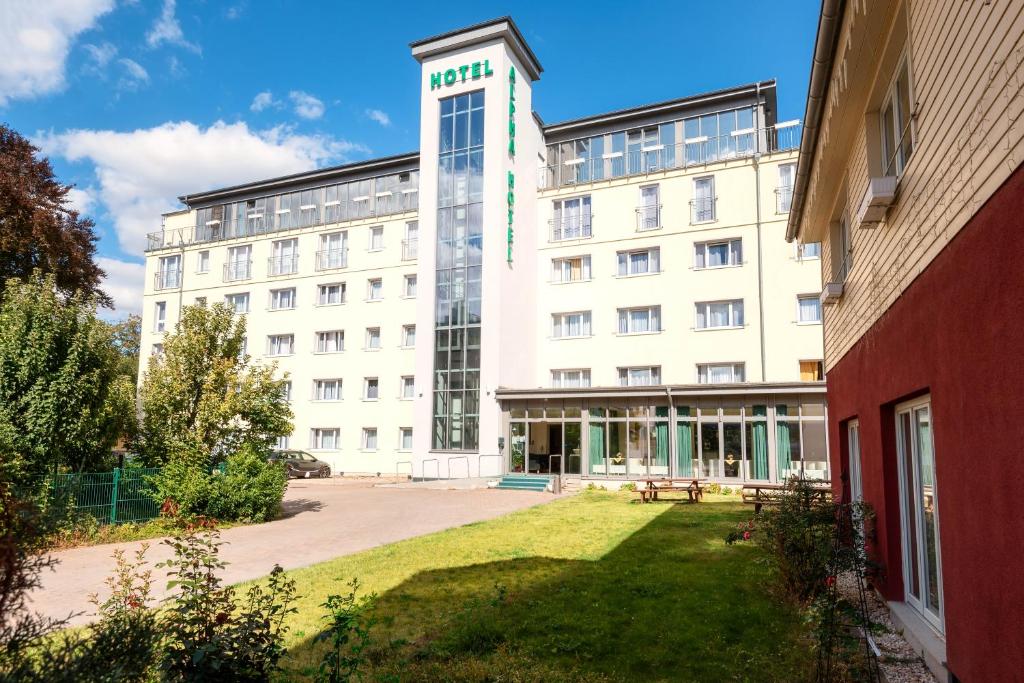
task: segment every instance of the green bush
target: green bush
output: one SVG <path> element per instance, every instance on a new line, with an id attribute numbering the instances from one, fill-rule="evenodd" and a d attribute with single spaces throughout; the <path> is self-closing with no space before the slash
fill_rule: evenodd
<path id="1" fill-rule="evenodd" d="M 705 486 L 704 492 L 711 494 L 718 494 L 722 492 L 722 488 L 720 484 L 714 483 L 710 483 Z"/>
<path id="2" fill-rule="evenodd" d="M 637 490 L 637 486 L 635 482 L 626 482 L 620 486 L 620 491 L 633 492 Z"/>

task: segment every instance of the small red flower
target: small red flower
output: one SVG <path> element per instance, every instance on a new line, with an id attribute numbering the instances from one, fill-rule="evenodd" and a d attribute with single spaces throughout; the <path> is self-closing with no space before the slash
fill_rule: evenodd
<path id="1" fill-rule="evenodd" d="M 825 580 L 825 585 L 830 588 L 835 585 L 836 580 L 835 576 L 828 576 Z"/>
<path id="2" fill-rule="evenodd" d="M 749 540 L 751 536 L 750 532 L 749 531 L 745 531 L 743 534 L 743 539 L 745 540 Z"/>

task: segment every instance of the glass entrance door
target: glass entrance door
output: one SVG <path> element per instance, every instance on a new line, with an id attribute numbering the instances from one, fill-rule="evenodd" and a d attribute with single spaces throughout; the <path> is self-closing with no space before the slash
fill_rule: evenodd
<path id="1" fill-rule="evenodd" d="M 524 473 L 526 467 L 527 437 L 527 422 L 511 422 L 510 427 L 509 452 L 508 472 L 513 473 Z"/>
<path id="2" fill-rule="evenodd" d="M 850 479 L 850 502 L 856 503 L 863 501 L 863 494 L 861 468 L 860 446 L 859 437 L 859 422 L 855 420 L 848 424 L 849 475 Z"/>
<path id="3" fill-rule="evenodd" d="M 906 601 L 918 610 L 940 633 L 944 631 L 940 541 L 930 399 L 926 397 L 896 407 L 904 581 Z"/>

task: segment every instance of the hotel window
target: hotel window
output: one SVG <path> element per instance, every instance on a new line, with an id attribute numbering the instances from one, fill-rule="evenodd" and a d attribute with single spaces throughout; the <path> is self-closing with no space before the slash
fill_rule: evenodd
<path id="1" fill-rule="evenodd" d="M 235 314 L 243 314 L 249 312 L 249 293 L 236 293 L 234 294 L 229 294 L 225 296 L 225 303 L 232 309 Z"/>
<path id="2" fill-rule="evenodd" d="M 161 301 L 155 303 L 155 317 L 154 332 L 164 332 L 166 328 L 166 308 L 167 310 L 166 302 Z"/>
<path id="3" fill-rule="evenodd" d="M 691 223 L 697 223 L 710 222 L 716 220 L 716 201 L 713 176 L 694 178 L 694 197 L 691 201 L 692 209 Z"/>
<path id="4" fill-rule="evenodd" d="M 160 257 L 158 269 L 156 274 L 155 289 L 160 290 L 179 287 L 181 284 L 181 259 L 180 255 Z"/>
<path id="5" fill-rule="evenodd" d="M 653 230 L 661 227 L 661 210 L 659 186 L 656 185 L 645 186 L 640 188 L 640 204 L 637 210 L 637 231 Z"/>
<path id="6" fill-rule="evenodd" d="M 590 280 L 592 276 L 591 273 L 591 257 L 588 255 L 573 257 L 552 259 L 552 282 L 574 282 Z"/>
<path id="7" fill-rule="evenodd" d="M 247 354 L 247 337 L 242 337 L 239 353 L 239 358 L 240 360 L 244 359 Z"/>
<path id="8" fill-rule="evenodd" d="M 625 276 L 660 273 L 660 248 L 655 247 L 647 249 L 617 252 L 617 276 Z"/>
<path id="9" fill-rule="evenodd" d="M 152 344 L 151 355 L 156 356 L 163 356 L 164 345 L 162 343 Z"/>
<path id="10" fill-rule="evenodd" d="M 726 364 L 697 364 L 697 380 L 699 384 L 717 384 L 740 383 L 745 381 L 745 363 L 730 363 Z"/>
<path id="11" fill-rule="evenodd" d="M 287 380 L 281 383 L 281 395 L 283 400 L 290 403 L 292 399 L 292 380 Z"/>
<path id="12" fill-rule="evenodd" d="M 880 112 L 881 146 L 884 167 L 883 176 L 900 176 L 911 156 L 914 148 L 912 125 L 912 96 L 908 64 L 908 60 L 905 55 L 899 65 Z"/>
<path id="13" fill-rule="evenodd" d="M 407 348 L 411 348 L 415 346 L 416 342 L 416 325 L 404 325 L 402 328 L 402 347 Z"/>
<path id="14" fill-rule="evenodd" d="M 337 305 L 345 303 L 346 287 L 345 283 L 318 284 L 318 297 L 317 301 L 319 306 L 333 305 Z"/>
<path id="15" fill-rule="evenodd" d="M 316 353 L 334 353 L 344 351 L 344 330 L 333 330 L 331 331 L 321 331 L 316 333 Z"/>
<path id="16" fill-rule="evenodd" d="M 298 240 L 294 238 L 292 239 L 274 241 L 272 244 L 272 255 L 269 259 L 268 264 L 268 276 L 275 276 L 293 274 L 297 272 L 298 256 L 297 252 L 298 244 Z"/>
<path id="17" fill-rule="evenodd" d="M 415 298 L 417 295 L 417 275 L 404 275 L 404 296 L 407 298 Z"/>
<path id="18" fill-rule="evenodd" d="M 370 451 L 376 451 L 378 446 L 377 443 L 377 428 L 363 428 L 362 433 L 362 449 Z"/>
<path id="19" fill-rule="evenodd" d="M 294 334 L 281 334 L 279 335 L 272 335 L 268 336 L 267 356 L 279 356 L 292 355 L 294 352 Z"/>
<path id="20" fill-rule="evenodd" d="M 199 306 L 203 306 L 205 307 L 207 303 L 207 297 L 203 296 L 198 296 L 200 297 L 196 297 L 194 303 Z"/>
<path id="21" fill-rule="evenodd" d="M 824 379 L 824 365 L 822 360 L 799 360 L 800 378 L 801 381 L 820 381 Z"/>
<path id="22" fill-rule="evenodd" d="M 625 309 L 618 309 L 618 334 L 635 334 L 660 332 L 660 306 Z"/>
<path id="23" fill-rule="evenodd" d="M 731 301 L 709 302 L 698 302 L 695 307 L 695 328 L 699 330 L 708 329 L 737 328 L 744 325 L 743 300 L 733 300 Z"/>
<path id="24" fill-rule="evenodd" d="M 316 256 L 316 270 L 324 270 L 338 268 L 343 268 L 347 266 L 347 231 L 324 234 L 320 236 L 319 249 Z"/>
<path id="25" fill-rule="evenodd" d="M 560 313 L 552 315 L 552 337 L 557 338 L 587 337 L 591 335 L 591 312 Z"/>
<path id="26" fill-rule="evenodd" d="M 402 244 L 402 260 L 413 260 L 417 258 L 418 254 L 418 221 L 411 221 L 406 223 L 405 230 L 405 238 Z"/>
<path id="27" fill-rule="evenodd" d="M 834 223 L 831 232 L 830 241 L 832 256 L 832 282 L 845 283 L 853 266 L 853 252 L 852 236 L 847 215 L 844 211 L 838 222 Z"/>
<path id="28" fill-rule="evenodd" d="M 697 270 L 716 268 L 741 266 L 743 262 L 742 247 L 742 239 L 732 239 L 728 240 L 704 242 L 695 244 L 695 255 L 694 266 Z"/>
<path id="29" fill-rule="evenodd" d="M 365 344 L 365 350 L 381 350 L 381 342 L 380 327 L 366 327 Z"/>
<path id="30" fill-rule="evenodd" d="M 378 278 L 374 278 L 367 281 L 367 301 L 378 301 L 383 298 L 382 289 L 382 279 Z"/>
<path id="31" fill-rule="evenodd" d="M 779 164 L 779 183 L 776 191 L 777 197 L 777 211 L 780 213 L 788 213 L 791 208 L 793 189 L 795 179 L 796 163 Z"/>
<path id="32" fill-rule="evenodd" d="M 290 438 L 288 435 L 283 435 L 277 437 L 275 444 L 275 448 L 278 450 L 286 450 L 289 448 Z"/>
<path id="33" fill-rule="evenodd" d="M 323 188 L 314 188 L 299 192 L 299 203 L 298 226 L 302 227 L 316 225 L 319 223 L 320 204 L 322 200 L 322 196 Z"/>
<path id="34" fill-rule="evenodd" d="M 337 450 L 339 446 L 339 440 L 340 430 L 337 428 L 315 428 L 311 430 L 311 437 L 310 448 L 313 450 Z"/>
<path id="35" fill-rule="evenodd" d="M 287 288 L 283 289 L 270 290 L 270 310 L 286 310 L 295 308 L 295 298 L 296 292 L 295 288 Z"/>
<path id="36" fill-rule="evenodd" d="M 802 261 L 805 260 L 809 260 L 820 259 L 821 251 L 821 242 L 813 242 L 811 243 L 797 243 L 797 259 Z"/>
<path id="37" fill-rule="evenodd" d="M 413 399 L 415 395 L 415 381 L 414 376 L 401 376 L 400 393 L 400 398 L 404 400 Z"/>
<path id="38" fill-rule="evenodd" d="M 797 297 L 798 309 L 798 322 L 802 324 L 810 324 L 821 323 L 821 305 L 818 295 L 801 295 Z"/>
<path id="39" fill-rule="evenodd" d="M 227 261 L 224 267 L 224 281 L 232 281 L 243 280 L 251 278 L 251 245 L 243 245 L 229 248 Z"/>
<path id="40" fill-rule="evenodd" d="M 314 381 L 314 390 L 313 401 L 338 401 L 342 400 L 342 379 L 318 379 Z"/>
<path id="41" fill-rule="evenodd" d="M 364 400 L 378 400 L 379 396 L 379 379 L 375 377 L 368 377 L 364 379 L 364 392 L 363 396 Z"/>
<path id="42" fill-rule="evenodd" d="M 552 221 L 552 227 L 551 240 L 555 241 L 584 238 L 592 236 L 591 221 L 591 196 L 584 196 L 561 200 L 557 200 L 553 202 L 554 217 Z"/>
<path id="43" fill-rule="evenodd" d="M 400 429 L 399 450 L 404 451 L 411 451 L 413 443 L 413 431 L 411 427 L 402 427 Z"/>
<path id="44" fill-rule="evenodd" d="M 368 250 L 371 251 L 378 251 L 384 249 L 384 230 L 383 226 L 370 227 L 369 243 Z"/>
<path id="45" fill-rule="evenodd" d="M 624 367 L 618 368 L 619 385 L 624 387 L 629 386 L 648 386 L 660 384 L 660 366 L 646 366 L 644 367 Z"/>
<path id="46" fill-rule="evenodd" d="M 210 252 L 207 250 L 198 252 L 197 257 L 197 264 L 196 273 L 205 273 L 209 272 L 210 264 Z"/>
<path id="47" fill-rule="evenodd" d="M 551 371 L 551 380 L 553 388 L 585 388 L 591 386 L 591 373 L 590 369 L 560 369 Z"/>

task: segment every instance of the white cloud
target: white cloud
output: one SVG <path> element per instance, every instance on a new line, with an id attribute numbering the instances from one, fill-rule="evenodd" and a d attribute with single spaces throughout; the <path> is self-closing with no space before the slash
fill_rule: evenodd
<path id="1" fill-rule="evenodd" d="M 5 106 L 9 100 L 29 98 L 59 91 L 65 86 L 65 65 L 71 42 L 81 33 L 94 26 L 97 19 L 113 8 L 114 0 L 62 0 L 8 1 L 0 2 L 0 106 Z"/>
<path id="2" fill-rule="evenodd" d="M 281 103 L 273 98 L 271 91 L 264 91 L 257 94 L 254 98 L 250 106 L 250 110 L 254 112 L 259 112 L 271 107 L 280 107 Z"/>
<path id="3" fill-rule="evenodd" d="M 132 313 L 141 314 L 145 265 L 101 256 L 96 259 L 99 266 L 105 271 L 106 275 L 101 285 L 104 292 L 110 296 L 114 303 L 114 308 L 116 315 L 108 317 L 115 318 L 122 318 Z"/>
<path id="4" fill-rule="evenodd" d="M 384 111 L 377 109 L 367 109 L 365 112 L 368 117 L 382 126 L 387 127 L 391 125 L 391 121 L 389 115 Z"/>
<path id="5" fill-rule="evenodd" d="M 182 78 L 187 74 L 187 70 L 183 66 L 177 56 L 171 55 L 168 61 L 168 69 L 169 73 L 172 78 Z"/>
<path id="6" fill-rule="evenodd" d="M 143 85 L 149 82 L 149 75 L 145 68 L 133 60 L 124 58 L 118 60 L 118 62 L 123 68 L 125 73 L 119 81 L 118 86 L 119 89 L 132 91 L 137 90 L 139 86 Z"/>
<path id="7" fill-rule="evenodd" d="M 225 17 L 229 20 L 235 20 L 240 18 L 244 12 L 246 3 L 244 2 L 238 2 L 240 3 L 228 7 L 225 13 Z"/>
<path id="8" fill-rule="evenodd" d="M 97 74 L 101 73 L 118 53 L 118 48 L 109 42 L 104 42 L 98 45 L 88 44 L 82 46 L 88 56 L 89 62 L 86 66 L 86 70 Z"/>
<path id="9" fill-rule="evenodd" d="M 293 104 L 295 113 L 299 116 L 306 119 L 318 119 L 324 114 L 325 107 L 322 101 L 316 97 L 302 91 L 290 91 L 289 97 Z"/>
<path id="10" fill-rule="evenodd" d="M 72 187 L 67 194 L 67 199 L 71 208 L 78 211 L 82 216 L 88 216 L 96 205 L 96 201 L 95 190 L 91 188 L 84 189 L 76 187 Z"/>
<path id="11" fill-rule="evenodd" d="M 161 13 L 146 36 L 147 43 L 151 48 L 155 48 L 165 43 L 178 46 L 200 54 L 202 49 L 197 45 L 187 40 L 175 15 L 176 0 L 164 0 Z"/>
<path id="12" fill-rule="evenodd" d="M 34 141 L 47 155 L 60 156 L 70 161 L 89 161 L 95 166 L 97 195 L 107 213 L 112 217 L 122 252 L 142 255 L 146 244 L 146 234 L 160 230 L 160 214 L 180 208 L 176 198 L 180 195 L 308 170 L 328 163 L 348 160 L 350 155 L 370 153 L 364 146 L 328 136 L 296 134 L 293 129 L 281 126 L 261 131 L 252 130 L 243 122 L 229 124 L 219 121 L 205 129 L 186 121 L 167 123 L 151 128 L 125 132 L 105 130 L 71 130 L 60 133 L 40 133 Z"/>

